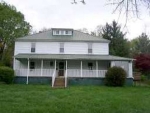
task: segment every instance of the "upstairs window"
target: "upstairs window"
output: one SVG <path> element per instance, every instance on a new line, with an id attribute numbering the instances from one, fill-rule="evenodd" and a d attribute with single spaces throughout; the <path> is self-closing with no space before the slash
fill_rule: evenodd
<path id="1" fill-rule="evenodd" d="M 31 71 L 33 69 L 35 69 L 35 62 L 30 62 L 30 67 Z"/>
<path id="2" fill-rule="evenodd" d="M 64 43 L 60 43 L 60 53 L 64 53 Z"/>
<path id="3" fill-rule="evenodd" d="M 65 33 L 66 35 L 70 33 L 66 30 Z"/>
<path id="4" fill-rule="evenodd" d="M 31 53 L 34 53 L 35 52 L 35 48 L 36 44 L 35 43 L 31 43 Z"/>
<path id="5" fill-rule="evenodd" d="M 91 54 L 92 52 L 92 43 L 88 43 L 88 53 Z"/>
<path id="6" fill-rule="evenodd" d="M 93 63 L 88 63 L 88 66 L 89 70 L 93 70 Z"/>
<path id="7" fill-rule="evenodd" d="M 56 35 L 59 35 L 59 30 L 56 30 Z"/>

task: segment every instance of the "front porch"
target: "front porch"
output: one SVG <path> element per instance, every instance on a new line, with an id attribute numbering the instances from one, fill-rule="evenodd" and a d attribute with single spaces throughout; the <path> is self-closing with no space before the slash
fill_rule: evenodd
<path id="1" fill-rule="evenodd" d="M 69 80 L 70 82 L 70 80 L 74 82 L 74 80 L 83 78 L 84 80 L 89 79 L 96 81 L 96 79 L 102 79 L 105 77 L 105 73 L 106 73 L 109 67 L 116 66 L 120 66 L 126 70 L 128 76 L 126 77 L 131 78 L 132 78 L 131 70 L 130 72 L 129 70 L 129 63 L 131 66 L 131 63 L 126 61 L 119 61 L 101 60 L 61 60 L 57 60 L 39 59 L 20 59 L 15 61 L 15 66 L 19 66 L 17 67 L 15 67 L 16 76 L 18 77 L 22 77 L 26 78 L 26 84 L 30 83 L 31 79 L 33 80 L 31 81 L 36 81 L 35 78 L 41 81 L 43 81 L 43 79 L 46 81 L 52 81 L 50 82 L 52 86 L 53 87 L 54 87 L 55 79 L 58 77 L 63 77 L 65 80 L 65 86 L 66 88 Z"/>

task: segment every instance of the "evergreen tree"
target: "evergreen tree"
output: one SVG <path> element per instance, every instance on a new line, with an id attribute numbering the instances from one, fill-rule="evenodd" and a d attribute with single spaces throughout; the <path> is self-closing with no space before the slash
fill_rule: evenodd
<path id="1" fill-rule="evenodd" d="M 129 44 L 127 40 L 126 38 L 125 40 L 125 34 L 121 31 L 121 27 L 116 23 L 118 22 L 113 21 L 111 25 L 107 23 L 106 24 L 102 29 L 102 36 L 105 40 L 106 39 L 110 40 L 109 49 L 110 47 L 109 51 L 110 49 L 110 54 L 113 55 L 124 57 L 128 57 L 129 55 Z"/>

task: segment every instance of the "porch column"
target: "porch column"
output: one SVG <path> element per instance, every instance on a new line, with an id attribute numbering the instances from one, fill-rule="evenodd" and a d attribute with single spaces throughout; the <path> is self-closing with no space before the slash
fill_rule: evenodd
<path id="1" fill-rule="evenodd" d="M 133 72 L 132 61 L 129 61 L 129 77 L 132 78 L 133 78 Z"/>
<path id="2" fill-rule="evenodd" d="M 41 61 L 41 77 L 43 74 L 43 58 Z"/>
<path id="3" fill-rule="evenodd" d="M 96 75 L 98 78 L 98 61 L 96 61 Z"/>
<path id="4" fill-rule="evenodd" d="M 14 59 L 13 64 L 13 69 L 16 70 L 16 60 L 14 56 L 14 58 L 13 61 Z"/>
<path id="5" fill-rule="evenodd" d="M 111 67 L 115 66 L 115 62 L 113 61 L 111 61 Z"/>
<path id="6" fill-rule="evenodd" d="M 82 60 L 81 62 L 81 78 L 82 76 Z"/>
<path id="7" fill-rule="evenodd" d="M 66 61 L 66 78 L 67 76 L 67 59 Z"/>
<path id="8" fill-rule="evenodd" d="M 28 57 L 28 62 L 27 73 L 27 77 L 26 84 L 28 84 L 28 79 L 29 73 L 30 61 Z"/>

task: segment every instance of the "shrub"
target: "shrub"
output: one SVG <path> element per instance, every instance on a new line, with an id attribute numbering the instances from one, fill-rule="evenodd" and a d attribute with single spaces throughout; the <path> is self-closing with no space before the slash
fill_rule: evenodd
<path id="1" fill-rule="evenodd" d="M 14 70 L 8 67 L 2 66 L 0 68 L 0 81 L 2 81 L 8 84 L 9 84 L 13 83 L 14 77 Z"/>
<path id="2" fill-rule="evenodd" d="M 123 86 L 125 84 L 126 74 L 125 70 L 120 67 L 118 67 L 114 66 L 114 67 L 108 69 L 108 70 L 105 76 L 105 84 L 109 86 Z"/>

